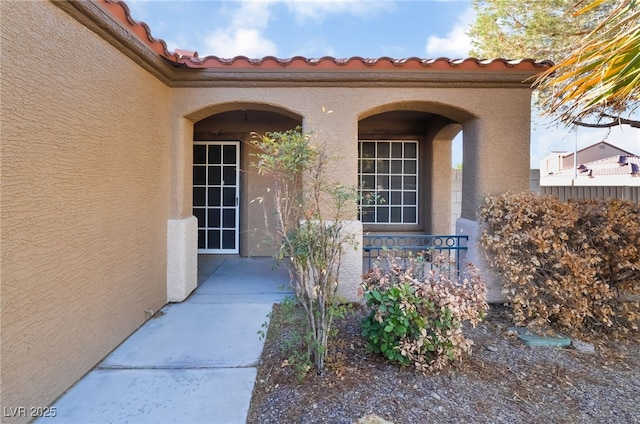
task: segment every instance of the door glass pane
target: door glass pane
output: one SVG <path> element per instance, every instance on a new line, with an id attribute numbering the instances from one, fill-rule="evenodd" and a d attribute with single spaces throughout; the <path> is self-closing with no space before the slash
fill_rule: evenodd
<path id="1" fill-rule="evenodd" d="M 220 209 L 218 208 L 210 208 L 208 211 L 208 221 L 207 223 L 209 228 L 220 228 Z"/>
<path id="2" fill-rule="evenodd" d="M 223 177 L 224 185 L 236 185 L 236 167 L 234 166 L 224 166 L 223 169 Z"/>
<path id="3" fill-rule="evenodd" d="M 235 228 L 235 223 L 236 225 L 235 219 L 236 213 L 235 209 L 223 209 L 222 216 L 223 220 L 222 221 L 222 227 L 225 228 Z"/>
<path id="4" fill-rule="evenodd" d="M 205 249 L 206 247 L 206 239 L 205 234 L 206 234 L 205 230 L 198 230 L 198 249 Z"/>
<path id="5" fill-rule="evenodd" d="M 206 162 L 206 145 L 194 145 L 193 148 L 194 164 L 205 164 Z"/>
<path id="6" fill-rule="evenodd" d="M 208 164 L 220 164 L 221 162 L 221 147 L 223 146 L 217 145 L 210 145 L 209 148 Z"/>
<path id="7" fill-rule="evenodd" d="M 236 191 L 235 187 L 224 187 L 223 190 L 223 206 L 235 206 Z"/>
<path id="8" fill-rule="evenodd" d="M 193 209 L 194 217 L 195 215 L 198 221 L 198 227 L 202 227 L 201 228 L 206 226 L 205 217 L 205 208 L 195 208 Z"/>
<path id="9" fill-rule="evenodd" d="M 209 187 L 208 190 L 208 206 L 220 206 L 221 202 L 221 189 L 218 187 Z"/>
<path id="10" fill-rule="evenodd" d="M 204 187 L 194 187 L 193 190 L 193 205 L 196 206 L 205 206 L 206 200 L 206 188 Z"/>
<path id="11" fill-rule="evenodd" d="M 219 166 L 210 166 L 208 167 L 209 171 L 209 175 L 208 182 L 211 185 L 221 185 L 221 167 Z"/>
<path id="12" fill-rule="evenodd" d="M 223 163 L 226 164 L 236 164 L 236 146 L 234 145 L 225 145 L 223 151 Z"/>
<path id="13" fill-rule="evenodd" d="M 235 231 L 233 230 L 223 230 L 222 233 L 222 248 L 225 249 L 235 249 Z"/>
<path id="14" fill-rule="evenodd" d="M 220 239 L 221 231 L 219 230 L 209 230 L 208 233 L 207 248 L 210 249 L 220 249 Z"/>
<path id="15" fill-rule="evenodd" d="M 204 166 L 194 166 L 193 169 L 193 184 L 196 185 L 205 185 L 206 183 L 206 167 Z"/>

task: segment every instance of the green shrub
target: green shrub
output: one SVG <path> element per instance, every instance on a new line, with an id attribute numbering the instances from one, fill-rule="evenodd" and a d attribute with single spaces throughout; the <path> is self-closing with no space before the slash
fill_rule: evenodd
<path id="1" fill-rule="evenodd" d="M 492 268 L 504 277 L 504 294 L 514 313 L 514 322 L 519 325 L 549 325 L 562 331 L 584 334 L 593 330 L 623 333 L 638 329 L 639 320 L 637 296 L 640 290 L 640 207 L 636 204 L 621 200 L 576 200 L 564 203 L 551 196 L 538 196 L 531 193 L 508 193 L 487 198 L 479 213 L 483 229 L 480 238 L 480 245 L 484 248 Z"/>
<path id="2" fill-rule="evenodd" d="M 333 320 L 339 308 L 340 300 L 337 295 L 341 260 L 345 249 L 353 249 L 358 243 L 353 234 L 346 226 L 346 220 L 352 219 L 357 209 L 357 190 L 339 184 L 328 176 L 327 168 L 335 159 L 328 154 L 326 146 L 313 139 L 312 134 L 303 132 L 299 126 L 292 130 L 255 135 L 251 142 L 258 152 L 254 154 L 256 161 L 253 165 L 260 175 L 270 177 L 272 185 L 267 190 L 267 196 L 273 199 L 273 204 L 268 207 L 263 198 L 255 199 L 265 206 L 265 225 L 275 248 L 274 256 L 278 263 L 284 263 L 289 269 L 296 300 L 304 312 L 306 328 L 301 343 L 307 350 L 293 359 L 305 369 L 307 361 L 313 361 L 319 374 L 324 372 L 324 363 Z M 266 209 L 272 209 L 276 224 L 270 228 Z"/>
<path id="3" fill-rule="evenodd" d="M 388 359 L 404 366 L 413 365 L 422 372 L 442 368 L 450 362 L 461 358 L 463 354 L 471 350 L 472 341 L 465 338 L 461 329 L 463 322 L 468 321 L 474 326 L 482 319 L 488 307 L 486 303 L 486 286 L 472 265 L 468 266 L 463 276 L 459 276 L 443 256 L 436 257 L 432 263 L 425 262 L 422 255 L 403 257 L 391 255 L 377 261 L 364 282 L 365 298 L 371 313 L 362 321 L 363 335 L 368 341 L 367 351 L 383 354 Z"/>

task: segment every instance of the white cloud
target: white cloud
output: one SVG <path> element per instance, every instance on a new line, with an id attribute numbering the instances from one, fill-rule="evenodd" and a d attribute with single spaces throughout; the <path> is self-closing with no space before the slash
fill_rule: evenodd
<path id="1" fill-rule="evenodd" d="M 254 58 L 278 54 L 278 46 L 268 36 L 267 32 L 273 8 L 277 5 L 283 5 L 287 7 L 296 21 L 301 22 L 308 20 L 322 21 L 327 14 L 348 14 L 358 16 L 370 16 L 393 7 L 395 0 L 381 0 L 372 2 L 368 0 L 259 0 L 244 0 L 246 1 L 229 3 L 229 7 L 240 6 L 234 9 L 225 9 L 222 13 L 228 14 L 228 24 L 211 32 L 204 37 L 206 52 L 200 52 L 201 56 L 212 54 L 221 57 L 233 57 L 242 55 Z M 315 51 L 325 55 L 333 55 L 334 50 L 329 46 L 323 47 L 310 44 L 302 48 L 306 51 Z"/>
<path id="2" fill-rule="evenodd" d="M 277 47 L 274 42 L 268 39 L 257 29 L 239 29 L 217 31 L 207 36 L 205 40 L 208 49 L 213 52 L 216 56 L 228 58 L 243 55 L 252 58 L 258 58 L 277 54 Z"/>
<path id="3" fill-rule="evenodd" d="M 232 57 L 243 55 L 251 58 L 277 55 L 277 45 L 264 34 L 267 28 L 270 16 L 269 1 L 245 1 L 240 3 L 240 7 L 230 12 L 229 24 L 225 28 L 220 28 L 207 35 L 204 39 L 207 50 L 220 57 Z"/>
<path id="4" fill-rule="evenodd" d="M 313 57 L 317 58 L 325 56 L 335 56 L 336 52 L 326 39 L 319 38 L 310 40 L 298 46 L 295 54 L 306 57 Z"/>
<path id="5" fill-rule="evenodd" d="M 458 17 L 458 18 L 452 29 L 443 37 L 436 35 L 432 35 L 428 37 L 425 50 L 428 57 L 435 58 L 440 57 L 459 58 L 463 58 L 467 57 L 472 47 L 470 39 L 466 33 L 470 25 L 475 19 L 475 13 L 471 7 Z"/>
<path id="6" fill-rule="evenodd" d="M 377 1 L 363 0 L 280 0 L 285 3 L 292 12 L 296 20 L 301 21 L 309 20 L 322 21 L 327 14 L 350 14 L 356 16 L 370 16 L 390 9 L 394 7 L 394 0 L 379 0 Z"/>

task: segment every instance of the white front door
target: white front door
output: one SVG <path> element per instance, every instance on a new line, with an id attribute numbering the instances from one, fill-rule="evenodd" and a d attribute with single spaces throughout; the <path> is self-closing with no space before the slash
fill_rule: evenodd
<path id="1" fill-rule="evenodd" d="M 198 141 L 194 143 L 193 158 L 193 213 L 198 220 L 198 253 L 214 253 L 237 254 L 239 250 L 239 172 L 240 146 L 238 141 Z"/>

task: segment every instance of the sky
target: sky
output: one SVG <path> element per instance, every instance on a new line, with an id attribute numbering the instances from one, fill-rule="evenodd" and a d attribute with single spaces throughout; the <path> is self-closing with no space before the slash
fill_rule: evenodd
<path id="1" fill-rule="evenodd" d="M 357 56 L 368 58 L 384 57 L 403 58 L 413 57 L 428 58 L 464 58 L 469 56 L 471 42 L 466 33 L 475 16 L 471 0 L 247 0 L 243 1 L 201 0 L 125 0 L 131 11 L 132 17 L 149 25 L 153 36 L 165 41 L 170 51 L 177 49 L 196 51 L 201 58 L 210 55 L 228 58 L 240 55 L 256 58 L 267 56 L 286 58 L 297 56 L 316 58 L 327 56 L 342 58 Z M 609 130 L 559 127 L 551 125 L 551 119 L 539 117 L 539 111 L 534 108 L 532 113 L 531 156 L 531 168 L 538 168 L 541 158 L 552 151 L 574 151 L 603 140 L 640 156 L 640 130 L 624 126 Z M 452 161 L 454 166 L 462 162 L 461 135 L 454 140 Z"/>

